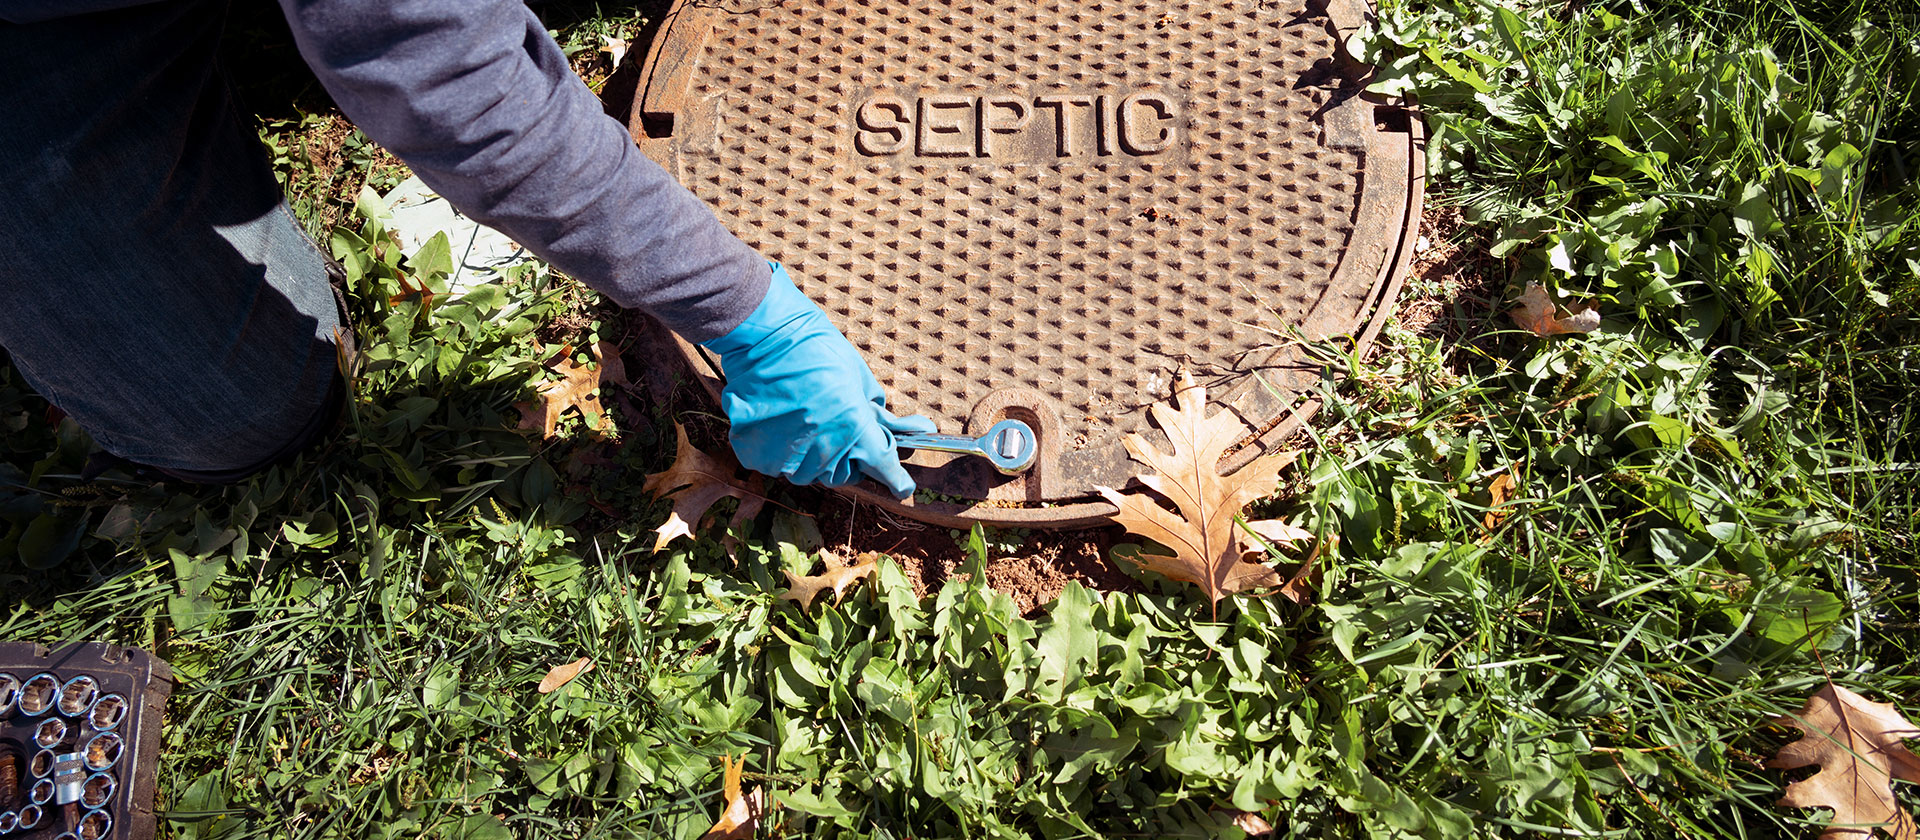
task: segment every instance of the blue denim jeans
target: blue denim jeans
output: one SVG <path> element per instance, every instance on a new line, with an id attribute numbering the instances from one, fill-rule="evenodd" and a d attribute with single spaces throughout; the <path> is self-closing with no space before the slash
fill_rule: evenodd
<path id="1" fill-rule="evenodd" d="M 289 213 L 256 134 L 241 121 L 215 59 L 226 0 L 168 0 L 27 25 L 0 25 L 0 207 L 0 342 L 26 381 L 80 424 L 103 449 L 128 461 L 196 480 L 231 480 L 280 459 L 326 429 L 329 401 L 338 399 L 334 336 L 341 323 L 328 279 L 330 260 L 304 234 Z"/>

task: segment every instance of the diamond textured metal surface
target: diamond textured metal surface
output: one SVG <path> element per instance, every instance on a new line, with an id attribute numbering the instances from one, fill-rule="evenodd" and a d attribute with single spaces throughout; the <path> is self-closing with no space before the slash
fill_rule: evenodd
<path id="1" fill-rule="evenodd" d="M 864 353 L 900 413 L 926 413 L 945 431 L 977 434 L 1006 416 L 1036 425 L 1042 456 L 1031 476 L 1002 478 L 979 460 L 915 456 L 912 469 L 933 495 L 905 508 L 923 518 L 1067 524 L 1105 505 L 1087 498 L 1094 484 L 1122 484 L 1129 470 L 1121 437 L 1147 429 L 1145 405 L 1167 398 L 1176 369 L 1192 368 L 1257 430 L 1241 454 L 1251 458 L 1303 413 L 1292 394 L 1318 377 L 1300 366 L 1291 338 L 1350 334 L 1370 340 L 1418 202 L 1413 123 L 1401 109 L 1359 95 L 1358 73 L 1339 45 L 1365 11 L 1349 0 L 1165 0 L 1161 2 L 796 2 L 715 6 L 681 0 L 656 38 L 630 123 L 637 140 L 750 244 L 782 263 Z"/>

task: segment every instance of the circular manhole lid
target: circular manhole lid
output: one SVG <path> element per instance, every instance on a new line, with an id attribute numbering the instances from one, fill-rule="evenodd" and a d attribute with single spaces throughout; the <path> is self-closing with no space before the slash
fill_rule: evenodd
<path id="1" fill-rule="evenodd" d="M 929 521 L 1068 526 L 1095 520 L 1112 509 L 1091 494 L 1094 484 L 1120 486 L 1133 471 L 1121 441 L 1148 428 L 1146 406 L 1166 398 L 1181 367 L 1208 383 L 1216 404 L 1238 412 L 1254 430 L 1223 468 L 1273 447 L 1316 406 L 1297 395 L 1319 377 L 1298 355 L 1298 341 L 1345 334 L 1370 342 L 1398 283 L 1419 209 L 1418 123 L 1403 109 L 1360 94 L 1360 67 L 1344 57 L 1343 40 L 1365 21 L 1360 0 L 1144 0 L 1128 3 L 1010 0 L 678 2 L 654 39 L 629 125 L 641 148 L 705 200 L 740 238 L 780 262 L 862 351 L 899 412 L 929 415 L 947 432 L 976 434 L 1007 416 L 1028 421 L 1040 433 L 1041 459 L 1026 475 L 1001 477 L 983 459 L 918 453 L 908 463 L 925 492 L 903 506 L 868 488 L 851 492 Z M 681 343 L 697 370 L 714 370 L 693 346 Z"/>

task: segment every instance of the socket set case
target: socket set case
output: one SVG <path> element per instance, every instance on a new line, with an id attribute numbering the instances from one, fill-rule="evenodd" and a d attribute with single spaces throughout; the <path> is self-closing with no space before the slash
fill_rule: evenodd
<path id="1" fill-rule="evenodd" d="M 155 777 L 164 707 L 174 685 L 170 666 L 146 652 L 99 643 L 81 643 L 52 648 L 30 643 L 0 643 L 0 840 L 143 840 L 155 835 Z"/>

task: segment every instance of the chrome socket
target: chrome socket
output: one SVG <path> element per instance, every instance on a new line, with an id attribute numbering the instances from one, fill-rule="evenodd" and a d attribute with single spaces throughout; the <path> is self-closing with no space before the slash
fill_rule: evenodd
<path id="1" fill-rule="evenodd" d="M 77 836 L 78 840 L 102 840 L 108 836 L 112 828 L 112 820 L 110 815 L 102 810 L 92 810 L 85 814 L 80 820 L 73 833 Z"/>
<path id="2" fill-rule="evenodd" d="M 109 693 L 99 697 L 88 712 L 88 721 L 93 728 L 100 731 L 109 731 L 115 729 L 125 719 L 128 709 L 126 697 L 116 693 Z"/>
<path id="3" fill-rule="evenodd" d="M 43 778 L 35 782 L 29 791 L 29 799 L 32 804 L 39 805 L 45 805 L 50 803 L 54 800 L 56 793 L 56 786 L 52 780 Z"/>
<path id="4" fill-rule="evenodd" d="M 53 771 L 57 757 L 52 749 L 43 749 L 34 755 L 29 763 L 29 769 L 30 775 L 37 778 L 50 776 Z"/>
<path id="5" fill-rule="evenodd" d="M 13 673 L 0 672 L 0 717 L 5 717 L 12 714 L 19 699 L 22 685 L 21 681 Z"/>
<path id="6" fill-rule="evenodd" d="M 117 781 L 109 774 L 101 772 L 88 777 L 83 785 L 80 801 L 83 807 L 90 809 L 96 809 L 104 807 L 110 802 L 117 787 Z"/>
<path id="7" fill-rule="evenodd" d="M 83 767 L 83 761 L 80 753 L 67 753 L 56 757 L 54 775 L 52 779 L 55 786 L 57 803 L 63 805 L 73 803 L 80 800 L 87 775 Z"/>
<path id="8" fill-rule="evenodd" d="M 78 717 L 87 711 L 99 697 L 100 689 L 98 681 L 90 675 L 80 675 L 69 680 L 62 686 L 58 704 L 61 714 L 71 717 Z"/>
<path id="9" fill-rule="evenodd" d="M 82 752 L 86 768 L 95 771 L 102 771 L 113 767 L 119 760 L 123 751 L 124 742 L 120 735 L 114 732 L 103 732 L 96 735 L 87 742 Z"/>
<path id="10" fill-rule="evenodd" d="M 17 707 L 21 714 L 28 716 L 38 716 L 44 714 L 56 706 L 60 695 L 60 684 L 52 673 L 40 673 L 27 680 L 21 687 Z"/>
<path id="11" fill-rule="evenodd" d="M 68 737 L 69 727 L 65 721 L 57 717 L 50 717 L 39 724 L 35 729 L 34 740 L 35 744 L 44 749 L 52 749 L 60 745 Z"/>
<path id="12" fill-rule="evenodd" d="M 44 810 L 38 805 L 29 804 L 18 811 L 18 829 L 32 829 L 38 827 L 44 817 Z"/>
<path id="13" fill-rule="evenodd" d="M 6 834 L 15 831 L 19 825 L 19 816 L 17 812 L 13 811 L 7 811 L 0 814 L 0 834 Z"/>

